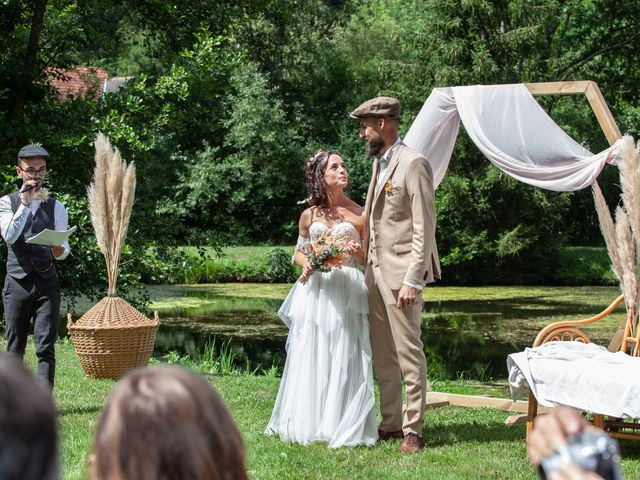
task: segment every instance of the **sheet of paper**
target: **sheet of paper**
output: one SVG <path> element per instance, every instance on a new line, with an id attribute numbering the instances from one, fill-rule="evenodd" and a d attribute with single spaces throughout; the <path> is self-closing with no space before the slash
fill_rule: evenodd
<path id="1" fill-rule="evenodd" d="M 77 228 L 77 226 L 73 226 L 67 230 L 59 231 L 54 230 L 46 229 L 39 233 L 25 240 L 27 244 L 28 243 L 44 245 L 51 246 L 57 246 L 62 245 Z"/>

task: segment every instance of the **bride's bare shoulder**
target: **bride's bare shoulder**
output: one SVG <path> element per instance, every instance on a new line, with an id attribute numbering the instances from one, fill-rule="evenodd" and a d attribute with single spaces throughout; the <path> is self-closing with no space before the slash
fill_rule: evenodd
<path id="1" fill-rule="evenodd" d="M 313 217 L 314 207 L 308 207 L 301 213 L 300 220 L 300 225 L 304 224 L 308 226 L 311 222 Z"/>
<path id="2" fill-rule="evenodd" d="M 313 207 L 309 207 L 302 212 L 300 217 L 299 224 L 299 235 L 304 238 L 309 238 L 309 228 L 312 222 L 313 216 Z"/>
<path id="3" fill-rule="evenodd" d="M 347 199 L 347 205 L 345 205 L 345 208 L 350 212 L 356 216 L 361 216 L 364 212 L 364 208 L 354 201 L 348 198 Z"/>
<path id="4" fill-rule="evenodd" d="M 343 215 L 344 219 L 355 225 L 359 229 L 364 223 L 364 209 L 356 203 L 350 200 L 348 204 L 344 206 Z"/>

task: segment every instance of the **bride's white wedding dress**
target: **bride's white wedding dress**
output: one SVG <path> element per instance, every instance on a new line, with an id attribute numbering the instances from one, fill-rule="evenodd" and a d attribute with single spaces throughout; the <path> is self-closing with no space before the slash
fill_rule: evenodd
<path id="1" fill-rule="evenodd" d="M 356 268 L 355 261 L 351 256 L 343 267 L 325 273 L 315 272 L 306 284 L 296 283 L 280 308 L 279 315 L 290 329 L 286 344 L 287 358 L 274 409 L 265 433 L 269 435 L 280 435 L 282 440 L 304 444 L 316 441 L 328 442 L 330 448 L 360 445 L 374 445 L 378 437 L 373 384 L 372 363 L 369 335 L 367 293 L 362 272 Z M 342 222 L 331 228 L 334 238 L 346 237 L 350 240 L 360 241 L 357 229 L 350 222 Z M 320 222 L 313 222 L 309 229 L 312 240 L 324 234 L 329 228 Z"/>

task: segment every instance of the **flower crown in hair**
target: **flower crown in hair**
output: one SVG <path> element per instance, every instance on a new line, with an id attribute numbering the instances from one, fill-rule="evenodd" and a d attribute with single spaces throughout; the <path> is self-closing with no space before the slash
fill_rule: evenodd
<path id="1" fill-rule="evenodd" d="M 321 154 L 329 152 L 330 151 L 324 148 L 319 148 L 315 153 L 313 157 L 313 161 L 316 162 Z"/>

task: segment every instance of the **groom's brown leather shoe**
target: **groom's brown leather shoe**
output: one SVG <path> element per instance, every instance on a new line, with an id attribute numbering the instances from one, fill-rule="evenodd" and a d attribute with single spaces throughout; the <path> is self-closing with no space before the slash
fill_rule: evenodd
<path id="1" fill-rule="evenodd" d="M 401 439 L 404 437 L 403 432 L 402 430 L 392 431 L 386 431 L 378 429 L 379 440 L 381 441 L 385 441 L 395 439 Z"/>
<path id="2" fill-rule="evenodd" d="M 404 453 L 416 453 L 423 449 L 424 445 L 423 439 L 414 433 L 410 433 L 405 435 L 403 441 L 401 445 L 398 449 L 399 452 Z"/>

